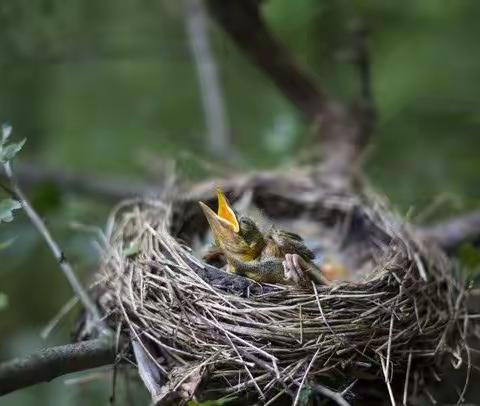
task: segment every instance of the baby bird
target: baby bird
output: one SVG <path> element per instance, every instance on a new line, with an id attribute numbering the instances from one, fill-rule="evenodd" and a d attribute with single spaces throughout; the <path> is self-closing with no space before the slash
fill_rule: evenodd
<path id="1" fill-rule="evenodd" d="M 297 234 L 274 228 L 263 234 L 255 222 L 249 217 L 237 215 L 221 190 L 217 190 L 218 208 L 217 214 L 202 202 L 199 202 L 212 231 L 217 249 L 225 258 L 230 272 L 237 273 L 262 283 L 276 283 L 306 285 L 312 280 L 324 284 L 330 284 L 329 279 L 323 274 L 322 270 L 313 263 L 314 255 L 312 251 L 306 247 L 302 238 Z"/>

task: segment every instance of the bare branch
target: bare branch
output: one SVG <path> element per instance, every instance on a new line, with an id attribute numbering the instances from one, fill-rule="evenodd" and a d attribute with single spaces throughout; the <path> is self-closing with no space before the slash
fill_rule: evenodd
<path id="1" fill-rule="evenodd" d="M 362 136 L 363 142 L 365 145 L 367 140 L 374 128 L 376 117 L 376 111 L 372 87 L 371 59 L 369 38 L 370 32 L 363 22 L 357 20 L 352 28 L 354 43 L 354 54 L 353 61 L 358 71 L 360 86 L 360 115 L 359 119 L 362 127 Z"/>
<path id="2" fill-rule="evenodd" d="M 217 65 L 210 45 L 208 33 L 207 18 L 204 4 L 204 0 L 184 0 L 186 15 L 186 22 L 189 41 L 197 72 L 204 113 L 208 136 L 209 148 L 212 153 L 226 153 L 231 151 L 230 133 L 224 100 L 222 94 L 220 82 L 218 75 Z"/>
<path id="3" fill-rule="evenodd" d="M 468 242 L 474 242 L 480 239 L 480 211 L 474 211 L 439 223 L 428 227 L 419 227 L 417 230 L 420 236 L 435 240 L 445 251 L 452 252 L 462 244 Z"/>
<path id="4" fill-rule="evenodd" d="M 361 149 L 364 144 L 362 137 L 362 125 L 356 114 L 329 96 L 316 82 L 309 73 L 298 64 L 283 45 L 272 35 L 260 14 L 258 0 L 209 0 L 208 3 L 211 14 L 235 42 L 266 75 L 276 84 L 279 89 L 304 115 L 310 122 L 315 124 L 315 136 L 321 147 L 321 164 L 318 169 L 317 177 L 320 182 L 330 187 L 338 189 L 349 189 L 354 182 L 361 160 Z"/>
<path id="5" fill-rule="evenodd" d="M 28 217 L 34 226 L 45 240 L 48 246 L 58 263 L 61 270 L 68 281 L 73 291 L 86 310 L 90 313 L 95 324 L 95 328 L 99 331 L 106 331 L 107 329 L 101 318 L 100 313 L 97 307 L 92 301 L 76 277 L 71 265 L 41 218 L 36 212 L 28 200 L 19 186 L 11 168 L 10 162 L 3 163 L 4 172 L 10 183 L 13 193 L 12 197 L 18 199 Z"/>
<path id="6" fill-rule="evenodd" d="M 320 160 L 316 178 L 327 187 L 338 190 L 347 190 L 352 189 L 359 177 L 361 164 L 363 163 L 363 154 L 364 140 L 361 126 L 358 120 L 343 105 L 332 102 L 322 116 L 319 117 L 314 133 L 320 147 Z"/>
<path id="7" fill-rule="evenodd" d="M 100 177 L 95 174 L 79 173 L 63 169 L 60 170 L 47 168 L 38 165 L 22 163 L 15 166 L 15 174 L 20 184 L 26 187 L 44 183 L 51 183 L 63 191 L 71 192 L 84 195 L 90 195 L 98 199 L 116 202 L 123 199 L 145 196 L 157 196 L 160 188 L 154 185 L 137 182 L 129 179 L 114 177 Z M 0 173 L 5 175 L 5 172 L 0 169 Z"/>
<path id="8" fill-rule="evenodd" d="M 62 190 L 108 200 L 115 201 L 133 197 L 150 196 L 158 195 L 161 191 L 161 187 L 140 183 L 136 183 L 120 178 L 100 178 L 96 176 L 66 171 L 57 171 L 33 165 L 23 165 L 16 166 L 16 172 L 19 176 L 20 182 L 26 186 L 50 181 Z M 250 187 L 267 188 L 274 190 L 288 190 L 299 191 L 311 188 L 312 180 L 307 169 L 303 170 L 299 169 L 291 176 L 284 176 L 277 172 L 262 172 L 254 174 L 234 177 L 230 179 L 216 179 L 204 181 L 187 187 L 189 197 L 193 196 L 198 200 L 206 199 L 211 195 L 216 186 L 220 185 L 227 191 L 234 191 L 238 194 Z M 462 243 L 480 238 L 480 215 L 476 212 L 430 226 L 417 228 L 419 234 L 428 238 L 434 238 L 445 250 L 452 251 Z M 347 148 L 346 144 L 338 146 Z M 332 158 L 332 165 L 336 164 Z M 328 154 L 326 148 L 324 154 Z M 331 148 L 334 144 L 332 139 Z M 336 169 L 331 169 L 334 173 Z"/>
<path id="9" fill-rule="evenodd" d="M 299 108 L 309 120 L 313 121 L 326 106 L 328 97 L 317 86 L 313 79 L 292 57 L 284 46 L 270 33 L 259 12 L 258 5 L 258 0 L 209 0 L 208 4 L 211 14 L 222 27 L 231 37 L 238 47 L 242 49 L 252 61 L 256 65 L 264 71 L 291 102 Z"/>
<path id="10" fill-rule="evenodd" d="M 4 395 L 19 389 L 43 382 L 47 382 L 55 378 L 66 374 L 90 369 L 105 365 L 113 364 L 115 361 L 115 355 L 113 345 L 110 339 L 103 338 L 44 349 L 36 352 L 24 358 L 17 358 L 7 362 L 0 364 L 0 395 Z"/>

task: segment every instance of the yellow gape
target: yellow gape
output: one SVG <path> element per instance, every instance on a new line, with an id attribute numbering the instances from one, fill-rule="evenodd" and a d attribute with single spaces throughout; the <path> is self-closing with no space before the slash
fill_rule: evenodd
<path id="1" fill-rule="evenodd" d="M 219 217 L 230 223 L 232 227 L 234 232 L 238 233 L 240 228 L 237 218 L 234 212 L 224 194 L 221 189 L 217 188 L 218 209 L 217 213 L 218 217 Z"/>

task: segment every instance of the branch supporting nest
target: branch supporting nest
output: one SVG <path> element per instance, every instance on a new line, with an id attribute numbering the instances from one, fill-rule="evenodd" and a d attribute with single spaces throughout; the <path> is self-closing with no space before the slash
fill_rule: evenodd
<path id="1" fill-rule="evenodd" d="M 0 364 L 0 395 L 4 395 L 13 391 L 36 384 L 50 381 L 55 378 L 71 373 L 81 371 L 106 365 L 112 365 L 115 361 L 115 354 L 114 347 L 110 339 L 104 338 L 49 348 L 38 351 L 24 358 L 19 358 Z"/>
<path id="2" fill-rule="evenodd" d="M 453 252 L 464 243 L 480 241 L 480 211 L 474 211 L 445 221 L 431 226 L 421 228 L 417 229 L 420 236 L 434 241 L 441 247 L 448 252 Z"/>
<path id="3" fill-rule="evenodd" d="M 103 178 L 95 175 L 62 170 L 51 169 L 36 165 L 23 163 L 16 165 L 15 172 L 22 186 L 30 187 L 43 184 L 52 184 L 61 191 L 104 200 L 108 202 L 116 202 L 126 199 L 159 196 L 163 189 L 146 183 L 136 182 L 122 178 Z M 207 200 L 211 195 L 211 191 L 220 185 L 226 192 L 239 195 L 250 189 L 260 189 L 276 191 L 280 194 L 300 192 L 312 187 L 313 181 L 311 176 L 312 170 L 307 168 L 302 169 L 298 168 L 290 171 L 291 176 L 283 176 L 280 172 L 267 171 L 233 177 L 229 179 L 215 179 L 184 186 L 184 195 L 191 200 Z M 480 239 L 480 215 L 478 211 L 458 216 L 431 226 L 415 227 L 419 236 L 432 240 L 448 252 L 453 252 L 461 245 L 466 242 L 474 242 Z"/>

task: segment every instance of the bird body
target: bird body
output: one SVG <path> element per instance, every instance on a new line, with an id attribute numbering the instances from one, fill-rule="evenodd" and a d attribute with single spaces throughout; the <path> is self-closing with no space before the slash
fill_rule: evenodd
<path id="1" fill-rule="evenodd" d="M 262 283 L 302 284 L 308 282 L 307 273 L 321 283 L 328 283 L 319 268 L 313 263 L 314 255 L 312 251 L 307 248 L 303 240 L 299 235 L 272 227 L 267 233 L 262 233 L 254 221 L 247 216 L 239 216 L 234 212 L 223 193 L 219 189 L 217 192 L 219 205 L 217 214 L 202 202 L 199 202 L 212 230 L 217 248 L 225 258 L 230 272 L 236 273 L 245 276 Z"/>

